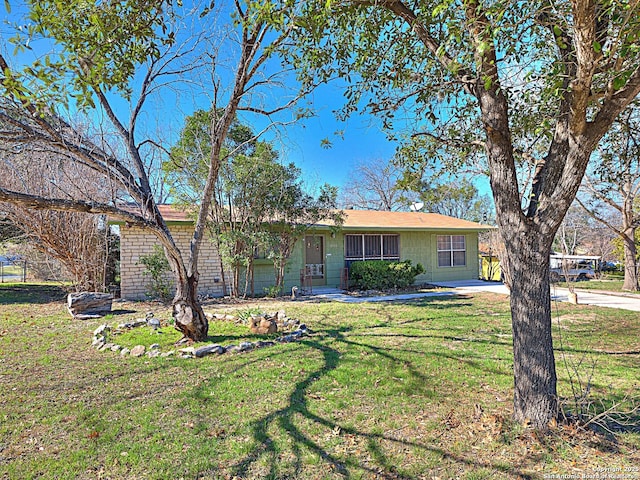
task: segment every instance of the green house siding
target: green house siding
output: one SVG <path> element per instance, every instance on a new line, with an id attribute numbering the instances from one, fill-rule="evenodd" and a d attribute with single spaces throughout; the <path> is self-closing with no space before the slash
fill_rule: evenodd
<path id="1" fill-rule="evenodd" d="M 401 260 L 410 260 L 414 266 L 419 263 L 426 269 L 424 273 L 416 277 L 416 284 L 428 283 L 432 281 L 433 262 L 434 252 L 431 251 L 429 244 L 429 235 L 424 232 L 400 232 L 400 254 Z"/>
<path id="2" fill-rule="evenodd" d="M 429 250 L 433 253 L 430 269 L 432 273 L 431 281 L 435 282 L 442 281 L 477 279 L 479 278 L 478 234 L 475 232 L 469 233 L 465 233 L 453 231 L 448 232 L 444 231 L 443 232 L 433 233 L 429 236 L 430 246 Z M 444 267 L 438 267 L 437 252 L 437 235 L 464 235 L 466 244 L 466 266 Z"/>
<path id="3" fill-rule="evenodd" d="M 328 232 L 311 232 L 306 235 L 323 237 L 324 255 L 324 268 L 325 276 L 324 280 L 314 280 L 314 286 L 340 287 L 341 275 L 341 270 L 344 266 L 344 240 L 341 234 L 333 236 Z M 296 244 L 286 266 L 285 272 L 284 291 L 289 292 L 293 286 L 300 286 L 300 274 L 304 266 L 304 238 L 301 238 Z M 257 260 L 254 266 L 254 278 L 255 292 L 259 294 L 264 293 L 265 289 L 275 285 L 275 273 L 272 262 L 268 260 Z"/>
<path id="4" fill-rule="evenodd" d="M 325 282 L 315 282 L 314 287 L 320 284 L 330 287 L 337 288 L 341 286 L 341 274 L 345 265 L 344 258 L 344 238 L 346 234 L 398 234 L 400 239 L 400 260 L 410 260 L 414 266 L 418 263 L 423 265 L 425 272 L 416 277 L 416 284 L 445 281 L 472 279 L 477 279 L 479 274 L 478 245 L 478 232 L 462 232 L 453 230 L 451 231 L 421 231 L 417 232 L 401 231 L 367 232 L 363 231 L 353 232 L 340 232 L 333 237 L 329 232 L 314 234 L 324 238 L 325 256 Z M 464 235 L 466 244 L 466 265 L 453 267 L 438 267 L 437 256 L 437 235 Z M 285 292 L 289 292 L 292 286 L 300 286 L 300 273 L 304 265 L 304 238 L 297 242 L 291 257 L 288 262 L 285 278 Z M 272 262 L 261 260 L 254 266 L 255 292 L 259 294 L 263 293 L 264 289 L 274 285 L 274 272 Z"/>
<path id="5" fill-rule="evenodd" d="M 410 260 L 415 265 L 419 262 L 426 271 L 415 279 L 417 284 L 452 280 L 479 279 L 478 242 L 478 232 L 491 227 L 433 214 L 422 214 L 410 212 L 347 211 L 347 216 L 353 221 L 334 234 L 328 226 L 316 226 L 307 235 L 321 237 L 324 250 L 320 256 L 312 245 L 310 250 L 306 250 L 305 239 L 299 239 L 285 269 L 284 290 L 287 294 L 293 286 L 300 286 L 300 272 L 305 266 L 305 255 L 308 251 L 313 265 L 323 263 L 324 277 L 315 276 L 314 286 L 342 287 L 342 277 L 345 266 L 345 235 L 399 235 L 398 248 L 400 260 Z M 123 298 L 135 299 L 144 297 L 145 285 L 141 267 L 138 262 L 140 256 L 149 252 L 157 241 L 153 235 L 134 227 L 127 227 L 122 221 L 110 221 L 121 226 L 121 285 Z M 222 278 L 226 279 L 227 289 L 230 284 L 230 271 L 221 269 L 220 258 L 212 242 L 204 241 L 202 247 L 198 266 L 200 274 L 199 292 L 211 295 L 223 295 Z M 438 267 L 437 235 L 465 235 L 465 266 Z M 188 251 L 193 229 L 192 220 L 185 214 L 177 211 L 170 206 L 159 206 L 177 244 L 181 250 Z M 272 261 L 264 259 L 255 260 L 253 291 L 259 296 L 275 284 L 275 274 Z M 386 256 L 396 255 L 395 241 L 387 244 Z M 460 257 L 454 252 L 451 263 L 459 263 Z M 244 282 L 239 286 L 244 291 Z"/>
<path id="6" fill-rule="evenodd" d="M 479 267 L 478 254 L 478 232 L 442 231 L 352 231 L 340 232 L 334 235 L 328 230 L 309 233 L 323 238 L 324 252 L 324 280 L 315 280 L 314 287 L 324 286 L 334 288 L 341 288 L 341 278 L 345 263 L 344 259 L 345 235 L 352 234 L 399 234 L 400 260 L 410 260 L 415 265 L 420 262 L 426 271 L 416 278 L 416 284 L 420 284 L 441 281 L 472 279 L 478 278 Z M 465 235 L 466 245 L 466 265 L 462 267 L 437 267 L 437 235 Z M 286 267 L 284 287 L 284 293 L 290 293 L 292 286 L 300 286 L 300 272 L 304 268 L 305 256 L 305 243 L 303 238 L 297 242 Z M 257 259 L 254 264 L 254 291 L 256 295 L 261 295 L 276 283 L 273 263 L 266 259 Z M 204 275 L 200 290 L 207 293 L 214 287 L 221 289 L 221 283 L 211 283 Z M 141 283 L 123 275 L 126 285 L 136 285 Z M 242 276 L 240 288 L 244 290 L 244 276 Z M 123 237 L 123 245 L 127 243 L 127 237 Z M 172 225 L 172 230 L 176 235 L 176 227 Z M 136 278 L 142 277 L 139 271 Z"/>

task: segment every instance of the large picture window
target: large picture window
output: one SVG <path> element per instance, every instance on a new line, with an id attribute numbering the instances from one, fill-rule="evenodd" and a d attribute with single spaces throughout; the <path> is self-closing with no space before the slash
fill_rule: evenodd
<path id="1" fill-rule="evenodd" d="M 439 235 L 437 238 L 438 267 L 457 267 L 466 266 L 466 239 L 464 235 Z"/>
<path id="2" fill-rule="evenodd" d="M 385 234 L 369 234 L 357 235 L 351 234 L 345 236 L 345 260 L 351 261 L 358 260 L 400 260 L 399 245 L 399 235 Z"/>

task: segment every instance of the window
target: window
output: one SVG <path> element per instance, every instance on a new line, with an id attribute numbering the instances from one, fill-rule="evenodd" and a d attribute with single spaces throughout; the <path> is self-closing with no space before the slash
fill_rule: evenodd
<path id="1" fill-rule="evenodd" d="M 365 235 L 345 235 L 345 260 L 399 260 L 400 256 L 399 251 L 399 235 L 385 234 L 378 234 L 376 235 L 369 234 Z"/>
<path id="2" fill-rule="evenodd" d="M 466 239 L 464 235 L 439 235 L 437 238 L 438 267 L 451 267 L 466 266 Z"/>

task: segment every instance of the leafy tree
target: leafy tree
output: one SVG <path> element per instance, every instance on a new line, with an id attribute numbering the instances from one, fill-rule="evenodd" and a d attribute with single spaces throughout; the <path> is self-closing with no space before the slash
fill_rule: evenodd
<path id="1" fill-rule="evenodd" d="M 214 242 L 221 255 L 224 286 L 226 290 L 226 276 L 224 272 L 228 267 L 231 271 L 231 294 L 237 297 L 243 289 L 246 294 L 248 285 L 252 283 L 254 253 L 259 247 L 261 236 L 259 230 L 267 212 L 264 207 L 265 196 L 275 178 L 269 168 L 277 166 L 277 153 L 270 144 L 258 140 L 251 128 L 234 119 L 221 151 L 221 159 L 207 226 Z M 171 148 L 168 160 L 163 163 L 163 169 L 171 186 L 171 195 L 186 206 L 194 204 L 205 187 L 211 149 L 210 124 L 221 109 L 207 111 L 199 110 L 187 117 L 178 142 Z M 245 273 L 245 288 L 240 289 L 240 277 L 243 269 Z"/>
<path id="2" fill-rule="evenodd" d="M 624 280 L 623 289 L 633 291 L 640 290 L 638 272 L 636 231 L 640 223 L 640 211 L 638 207 L 640 188 L 640 117 L 637 109 L 639 105 L 636 103 L 622 115 L 605 137 L 597 152 L 595 169 L 584 180 L 582 189 L 587 198 L 577 200 L 587 213 L 607 227 L 618 236 L 624 247 Z"/>
<path id="3" fill-rule="evenodd" d="M 85 165 L 101 175 L 111 197 L 109 202 L 101 202 L 91 198 L 45 197 L 28 190 L 14 190 L 0 183 L 0 201 L 15 203 L 32 208 L 107 214 L 152 232 L 163 247 L 176 281 L 173 311 L 176 327 L 188 338 L 202 341 L 208 334 L 208 323 L 197 297 L 199 253 L 219 172 L 225 140 L 239 110 L 265 115 L 273 119 L 296 103 L 299 94 L 283 91 L 281 77 L 287 72 L 273 58 L 291 32 L 294 23 L 274 4 L 254 1 L 213 3 L 198 16 L 180 2 L 139 2 L 132 0 L 93 3 L 80 0 L 60 1 L 29 2 L 28 29 L 13 40 L 19 50 L 39 41 L 48 43 L 53 52 L 20 69 L 19 58 L 0 55 L 0 83 L 3 95 L 0 100 L 1 141 L 15 150 L 29 144 L 43 145 L 74 162 Z M 158 111 L 146 108 L 149 100 L 163 93 L 178 91 L 176 83 L 182 80 L 181 87 L 202 89 L 190 91 L 194 98 L 208 98 L 218 107 L 209 127 L 211 149 L 206 168 L 205 185 L 198 198 L 196 221 L 189 251 L 182 255 L 158 210 L 150 177 L 149 159 L 165 149 L 163 136 L 145 137 L 141 121 Z M 107 125 L 94 125 L 100 136 L 86 135 L 73 129 L 64 110 L 67 106 L 91 112 L 88 118 L 102 118 Z M 198 36 L 190 38 L 185 20 L 197 23 Z M 15 50 L 4 42 L 1 52 Z M 129 108 L 119 108 L 124 100 Z"/>
<path id="4" fill-rule="evenodd" d="M 170 266 L 162 248 L 156 244 L 153 248 L 152 252 L 146 255 L 140 257 L 139 263 L 145 266 L 144 275 L 150 278 L 147 294 L 149 298 L 156 299 L 158 298 L 165 302 L 171 299 L 171 285 L 167 275 L 170 273 Z"/>
<path id="5" fill-rule="evenodd" d="M 507 253 L 503 264 L 510 278 L 514 355 L 514 416 L 517 421 L 545 429 L 558 413 L 557 379 L 551 331 L 551 306 L 549 284 L 549 256 L 554 236 L 576 194 L 595 148 L 618 116 L 640 92 L 640 5 L 616 0 L 604 2 L 586 0 L 479 2 L 475 0 L 441 2 L 388 0 L 321 1 L 309 0 L 301 5 L 306 14 L 297 39 L 301 54 L 291 59 L 309 82 L 325 81 L 340 75 L 351 81 L 345 115 L 361 107 L 379 115 L 395 137 L 399 136 L 394 121 L 400 117 L 415 151 L 413 170 L 420 170 L 426 159 L 442 159 L 451 168 L 475 158 L 484 158 L 490 178 L 499 227 Z M 524 171 L 531 174 L 520 182 L 518 175 Z M 406 122 L 408 109 L 413 121 Z"/>
<path id="6" fill-rule="evenodd" d="M 267 257 L 273 260 L 276 273 L 276 287 L 281 290 L 287 261 L 296 242 L 314 223 L 337 216 L 331 210 L 335 205 L 335 189 L 324 185 L 317 199 L 306 193 L 301 182 L 301 171 L 293 163 L 281 164 L 276 151 L 270 143 L 258 140 L 252 129 L 235 120 L 226 139 L 211 209 L 210 231 L 226 266 L 230 268 L 232 281 L 231 290 L 232 295 L 253 294 L 253 263 L 257 251 L 267 252 Z M 212 112 L 198 111 L 187 119 L 178 142 L 171 151 L 170 160 L 165 163 L 164 168 L 172 182 L 174 195 L 186 203 L 193 202 L 193 195 L 202 190 L 204 181 L 205 165 L 211 149 L 207 130 Z M 240 287 L 240 277 L 243 270 L 245 275 L 244 288 Z"/>
<path id="7" fill-rule="evenodd" d="M 322 221 L 328 221 L 334 229 L 339 229 L 343 221 L 343 215 L 341 211 L 334 210 L 336 206 L 337 189 L 327 184 L 322 186 L 317 197 L 313 197 L 305 192 L 299 179 L 299 171 L 289 170 L 292 174 L 283 185 L 277 211 L 275 217 L 275 221 L 271 221 L 269 227 L 268 244 L 269 258 L 274 262 L 275 276 L 275 287 L 282 293 L 287 263 L 297 242 L 318 223 Z"/>
<path id="8" fill-rule="evenodd" d="M 621 237 L 617 236 L 612 241 L 613 248 L 612 249 L 612 255 L 619 261 L 624 265 L 626 261 L 627 249 L 625 246 L 625 242 L 622 241 Z M 635 260 L 636 264 L 640 264 L 640 250 L 638 247 L 640 244 L 640 230 L 636 229 L 635 233 L 635 237 L 636 255 Z"/>
<path id="9" fill-rule="evenodd" d="M 463 178 L 451 182 L 431 183 L 427 180 L 420 181 L 421 187 L 416 188 L 426 211 L 432 212 L 477 222 L 487 223 L 489 219 L 494 217 L 491 199 L 485 195 L 480 195 L 476 186 L 467 179 Z"/>

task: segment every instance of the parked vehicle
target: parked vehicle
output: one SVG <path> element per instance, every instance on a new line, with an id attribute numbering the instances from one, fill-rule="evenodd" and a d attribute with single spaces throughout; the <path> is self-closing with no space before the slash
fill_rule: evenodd
<path id="1" fill-rule="evenodd" d="M 563 280 L 568 281 L 583 281 L 595 278 L 599 261 L 601 257 L 597 256 L 566 255 L 558 254 L 553 254 L 550 258 L 550 268 L 551 266 L 550 279 L 553 282 L 558 282 Z"/>
<path id="2" fill-rule="evenodd" d="M 608 272 L 608 273 L 621 271 L 621 266 L 620 262 L 608 262 L 604 261 L 599 263 L 598 269 L 603 272 Z"/>

